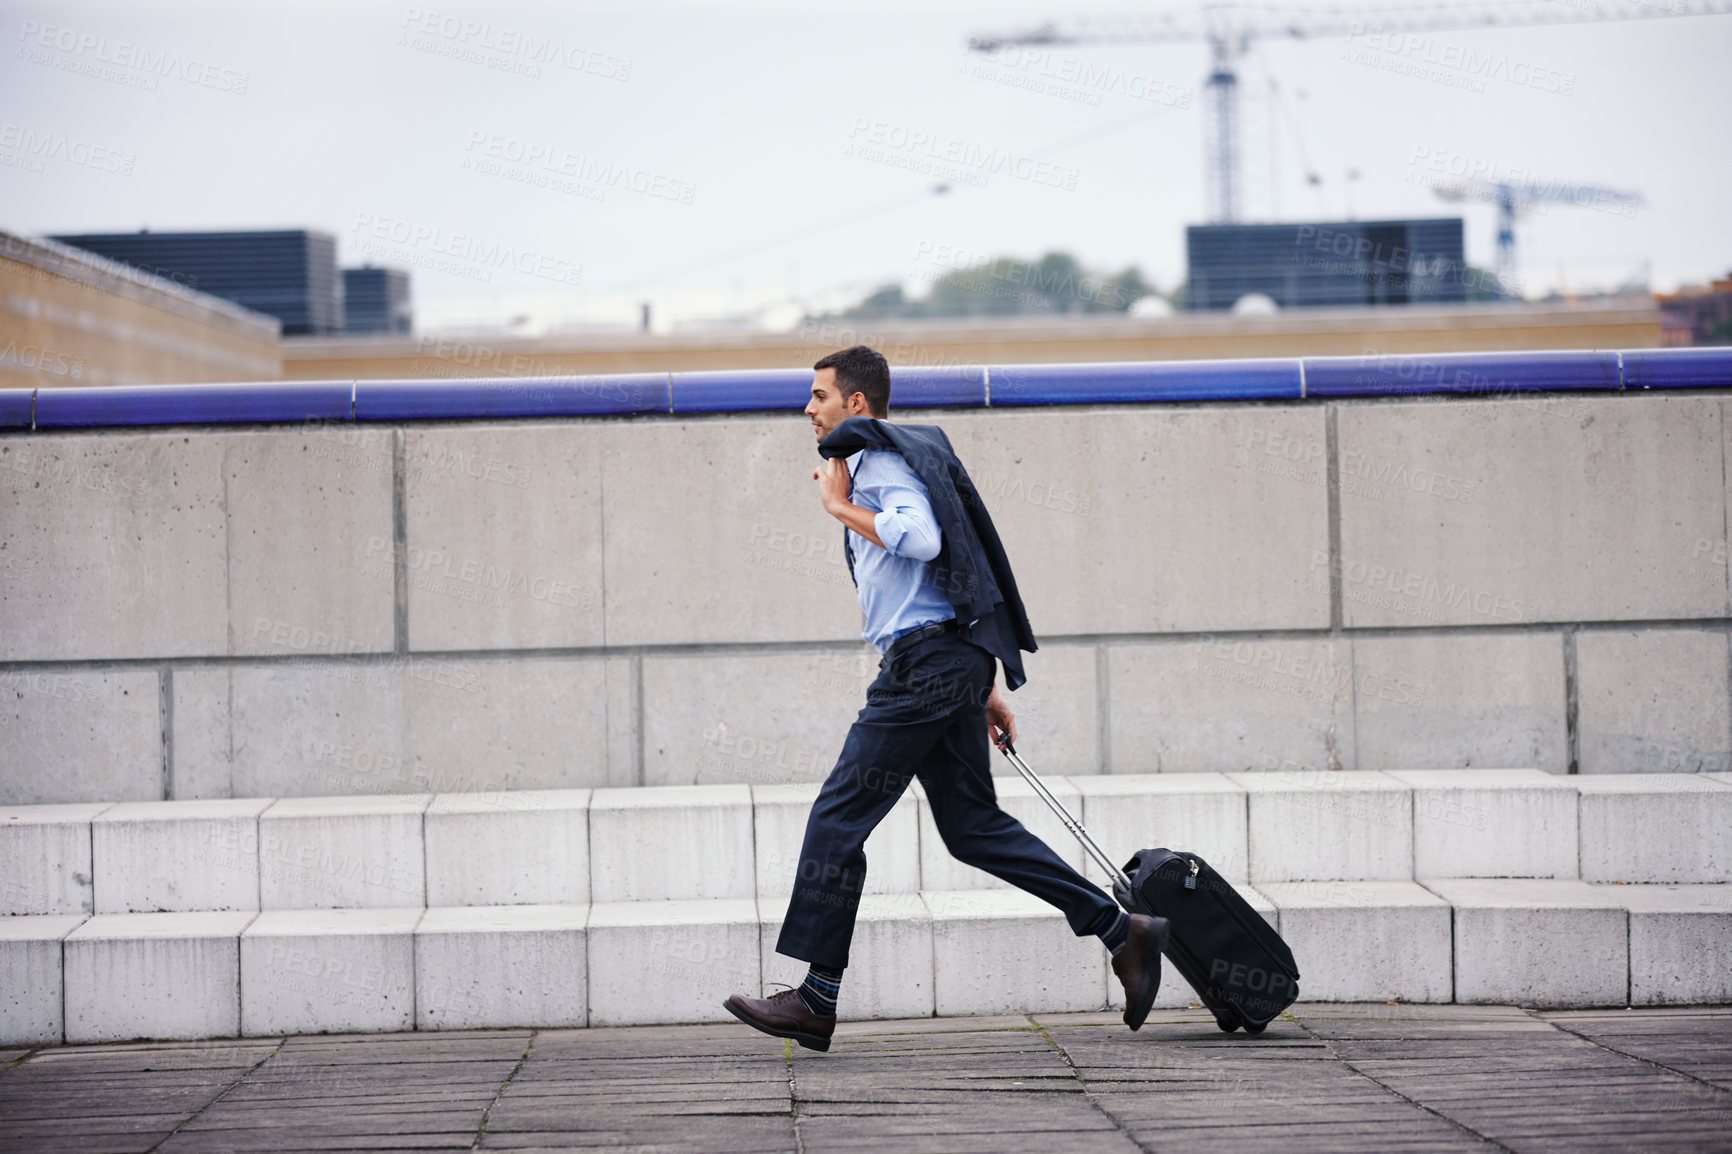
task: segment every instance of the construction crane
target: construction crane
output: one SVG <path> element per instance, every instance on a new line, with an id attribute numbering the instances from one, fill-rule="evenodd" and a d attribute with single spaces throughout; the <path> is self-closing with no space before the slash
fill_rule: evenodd
<path id="1" fill-rule="evenodd" d="M 1474 30 L 1732 13 L 1732 0 L 1667 0 L 1638 4 L 1591 0 L 1531 0 L 1491 3 L 1477 1 L 1459 5 L 1415 5 L 1357 10 L 1289 8 L 1239 3 L 1209 3 L 1176 12 L 1111 20 L 1081 20 L 1067 28 L 1051 22 L 1027 31 L 973 37 L 969 49 L 988 55 L 1010 46 L 1125 45 L 1207 43 L 1213 62 L 1206 80 L 1205 170 L 1206 196 L 1212 223 L 1229 223 L 1239 220 L 1239 61 L 1256 41 L 1270 39 L 1304 40 L 1330 36 L 1386 36 L 1449 30 Z"/>
<path id="2" fill-rule="evenodd" d="M 1540 205 L 1559 202 L 1630 215 L 1644 203 L 1639 193 L 1589 186 L 1530 181 L 1520 183 L 1467 179 L 1433 184 L 1434 195 L 1448 202 L 1481 201 L 1498 205 L 1497 261 L 1496 270 L 1501 285 L 1509 285 L 1515 269 L 1514 225 L 1518 216 Z"/>

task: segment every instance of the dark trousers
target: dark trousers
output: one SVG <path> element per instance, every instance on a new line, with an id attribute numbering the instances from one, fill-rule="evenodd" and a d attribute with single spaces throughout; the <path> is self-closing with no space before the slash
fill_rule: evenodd
<path id="1" fill-rule="evenodd" d="M 953 632 L 921 640 L 887 658 L 810 813 L 792 898 L 778 940 L 776 952 L 828 968 L 845 968 L 867 867 L 863 843 L 915 777 L 922 781 L 938 831 L 951 855 L 1045 900 L 1064 912 L 1071 929 L 1080 936 L 1093 931 L 1118 908 L 1114 901 L 998 807 L 991 774 L 991 744 L 985 722 L 985 702 L 993 685 L 996 663 L 989 653 Z"/>

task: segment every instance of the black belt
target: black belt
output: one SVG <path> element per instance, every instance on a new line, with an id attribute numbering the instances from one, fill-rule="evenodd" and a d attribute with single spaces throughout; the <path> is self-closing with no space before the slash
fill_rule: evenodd
<path id="1" fill-rule="evenodd" d="M 881 661 L 881 665 L 900 651 L 922 640 L 959 630 L 961 626 L 954 618 L 945 621 L 930 623 L 898 636 L 886 650 Z"/>

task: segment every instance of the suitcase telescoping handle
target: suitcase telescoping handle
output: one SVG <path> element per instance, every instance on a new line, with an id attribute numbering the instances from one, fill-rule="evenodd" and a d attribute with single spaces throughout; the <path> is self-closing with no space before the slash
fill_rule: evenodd
<path id="1" fill-rule="evenodd" d="M 1008 734 L 1000 734 L 996 740 L 1000 750 L 1035 791 L 1054 811 L 1068 830 L 1081 842 L 1084 848 L 1115 882 L 1115 892 L 1131 893 L 1131 881 L 1124 871 L 1113 863 L 1080 823 L 1076 820 L 1015 751 Z"/>

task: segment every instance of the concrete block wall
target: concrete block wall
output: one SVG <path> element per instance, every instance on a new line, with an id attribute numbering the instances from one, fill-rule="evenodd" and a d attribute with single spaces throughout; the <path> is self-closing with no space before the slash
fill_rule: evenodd
<path id="1" fill-rule="evenodd" d="M 738 415 L 127 430 L 0 435 L 0 805 L 820 781 L 878 663 L 863 642 L 836 523 L 819 510 L 810 480 L 811 428 L 796 415 Z M 945 427 L 986 498 L 1014 563 L 1041 649 L 1029 659 L 1030 684 L 1013 696 L 1029 760 L 1049 775 L 1526 766 L 1557 774 L 1732 771 L 1732 695 L 1727 526 L 1729 398 L 1709 391 L 892 412 Z"/>
<path id="2" fill-rule="evenodd" d="M 16 807 L 0 814 L 0 876 L 33 876 L 0 907 L 0 1044 L 341 1031 L 637 1024 L 723 1020 L 726 994 L 798 982 L 803 966 L 774 952 L 788 897 L 786 874 L 767 868 L 812 803 L 809 788 L 732 785 L 502 794 L 486 806 L 471 794 Z M 1306 999 L 1594 1005 L 1727 1001 L 1732 930 L 1732 779 L 1670 774 L 1560 778 L 1532 769 L 1080 776 L 1052 783 L 1123 858 L 1155 841 L 1217 862 L 1294 950 Z M 1058 910 L 943 858 L 920 798 L 910 795 L 891 816 L 872 887 L 861 903 L 844 1001 L 849 1017 L 1085 1010 L 1113 1004 L 1119 992 L 1098 942 L 1072 936 Z M 1169 969 L 1160 1005 L 1195 1005 L 1196 993 Z M 147 849 L 132 855 L 89 850 L 115 837 Z M 526 883 L 528 866 L 580 875 Z M 268 885 L 274 862 L 297 869 L 285 885 Z M 1068 857 L 1073 845 L 1061 829 L 1040 829 Z M 424 872 L 399 868 L 418 849 L 430 855 Z M 255 884 L 248 900 L 222 870 Z M 226 858 L 196 851 L 220 841 Z"/>

